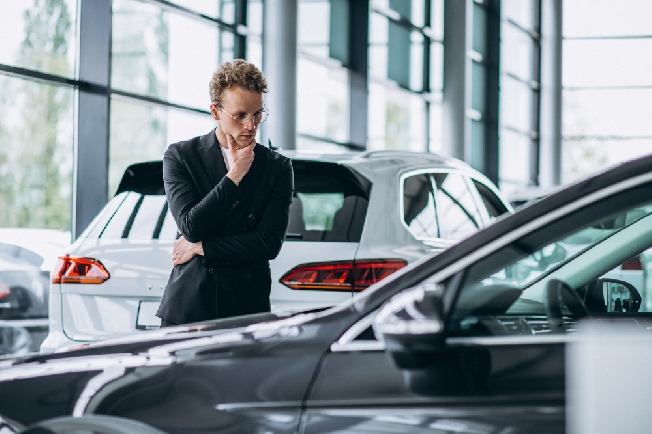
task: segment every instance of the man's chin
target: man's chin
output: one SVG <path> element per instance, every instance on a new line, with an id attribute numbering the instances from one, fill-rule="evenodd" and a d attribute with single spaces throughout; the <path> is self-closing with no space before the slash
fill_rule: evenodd
<path id="1" fill-rule="evenodd" d="M 253 139 L 244 140 L 242 139 L 235 139 L 236 146 L 237 148 L 241 148 L 246 147 L 255 143 L 255 140 Z"/>

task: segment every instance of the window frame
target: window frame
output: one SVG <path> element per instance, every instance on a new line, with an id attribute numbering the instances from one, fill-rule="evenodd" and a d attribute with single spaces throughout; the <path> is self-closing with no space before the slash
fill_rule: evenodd
<path id="1" fill-rule="evenodd" d="M 492 220 L 492 214 L 486 205 L 483 199 L 487 191 L 493 193 L 494 197 L 490 202 L 493 206 L 495 202 L 499 202 L 504 210 L 501 215 L 512 210 L 504 203 L 497 192 L 485 181 L 471 173 L 466 171 L 453 168 L 426 168 L 410 170 L 401 173 L 399 177 L 399 207 L 398 212 L 401 223 L 407 232 L 412 234 L 404 219 L 405 207 L 404 199 L 405 191 L 404 184 L 406 179 L 410 177 L 422 175 L 430 175 L 438 173 L 451 174 L 458 174 L 462 177 L 467 188 L 471 194 L 476 213 L 479 213 L 481 218 L 479 231 L 488 225 Z M 429 245 L 447 247 L 460 241 L 438 237 L 419 237 L 412 235 L 419 241 Z M 490 220 L 484 220 L 481 209 L 485 209 L 490 217 Z M 486 189 L 484 192 L 477 188 L 478 183 Z"/>

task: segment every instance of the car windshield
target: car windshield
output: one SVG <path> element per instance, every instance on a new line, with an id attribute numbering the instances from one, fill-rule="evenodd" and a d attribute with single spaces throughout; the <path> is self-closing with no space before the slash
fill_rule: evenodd
<path id="1" fill-rule="evenodd" d="M 477 332 L 478 324 L 485 323 L 489 319 L 500 326 L 491 333 L 506 326 L 500 321 L 551 315 L 551 303 L 556 304 L 558 299 L 561 315 L 568 318 L 616 313 L 643 314 L 652 311 L 652 285 L 647 282 L 647 268 L 652 266 L 652 223 L 652 203 L 644 203 L 577 226 L 575 230 L 569 230 L 560 222 L 514 242 L 471 267 L 467 272 L 451 320 L 452 328 L 456 333 Z M 565 289 L 551 295 L 553 283 L 558 283 Z M 550 331 L 546 321 L 542 321 L 542 331 Z"/>

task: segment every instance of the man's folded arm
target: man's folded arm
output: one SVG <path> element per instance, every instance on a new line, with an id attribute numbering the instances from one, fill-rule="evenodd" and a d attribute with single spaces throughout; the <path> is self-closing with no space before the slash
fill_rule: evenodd
<path id="1" fill-rule="evenodd" d="M 293 172 L 289 158 L 275 181 L 273 192 L 261 215 L 256 231 L 246 233 L 216 236 L 202 241 L 202 245 L 204 253 L 204 261 L 207 265 L 222 262 L 248 262 L 274 259 L 280 251 L 287 230 L 289 219 L 289 208 L 292 200 L 293 184 Z"/>
<path id="2" fill-rule="evenodd" d="M 225 176 L 205 197 L 201 197 L 191 177 L 185 164 L 179 161 L 179 156 L 173 155 L 168 148 L 163 159 L 163 174 L 165 191 L 169 208 L 179 230 L 188 241 L 193 242 L 202 241 L 216 225 L 225 222 L 235 203 L 242 199 L 241 191 L 235 183 Z"/>

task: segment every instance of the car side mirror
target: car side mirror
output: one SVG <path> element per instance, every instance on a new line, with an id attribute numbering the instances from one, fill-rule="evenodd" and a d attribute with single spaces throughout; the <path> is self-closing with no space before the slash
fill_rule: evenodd
<path id="1" fill-rule="evenodd" d="M 388 356 L 399 369 L 413 370 L 426 367 L 437 353 L 445 347 L 444 332 L 444 324 L 442 312 L 442 286 L 433 284 L 424 284 L 414 288 L 406 290 L 390 299 L 390 301 L 381 308 L 376 316 L 372 325 L 376 337 L 385 344 L 385 350 Z"/>

